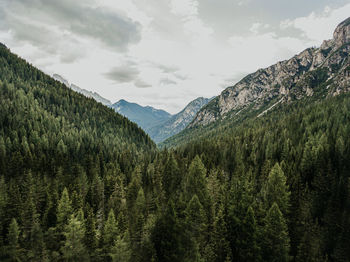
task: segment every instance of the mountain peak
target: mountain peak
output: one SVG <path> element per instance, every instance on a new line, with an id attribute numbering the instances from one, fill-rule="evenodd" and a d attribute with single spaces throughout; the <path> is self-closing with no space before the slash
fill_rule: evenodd
<path id="1" fill-rule="evenodd" d="M 350 17 L 349 17 L 338 25 L 334 32 L 334 38 L 336 45 L 337 46 L 341 46 L 346 43 L 349 43 L 350 41 Z"/>
<path id="2" fill-rule="evenodd" d="M 324 41 L 320 48 L 309 48 L 288 60 L 282 61 L 264 69 L 260 69 L 244 78 L 232 87 L 228 87 L 217 97 L 200 110 L 188 128 L 199 126 L 204 126 L 216 121 L 230 117 L 237 119 L 244 116 L 244 112 L 253 113 L 261 112 L 256 116 L 260 116 L 281 103 L 288 103 L 288 102 L 312 96 L 318 96 L 327 93 L 327 96 L 333 96 L 345 92 L 350 92 L 349 82 L 350 80 L 350 73 L 348 55 L 350 51 L 350 17 L 338 25 L 334 32 L 334 39 Z"/>

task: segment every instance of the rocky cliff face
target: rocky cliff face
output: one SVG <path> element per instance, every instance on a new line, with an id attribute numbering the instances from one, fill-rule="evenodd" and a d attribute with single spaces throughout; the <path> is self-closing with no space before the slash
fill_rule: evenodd
<path id="1" fill-rule="evenodd" d="M 199 97 L 188 104 L 183 110 L 178 113 L 174 115 L 167 121 L 157 126 L 151 128 L 147 131 L 150 135 L 153 140 L 157 143 L 161 142 L 170 137 L 180 132 L 187 127 L 187 126 L 194 118 L 199 110 L 208 103 L 211 99 Z"/>
<path id="2" fill-rule="evenodd" d="M 276 101 L 285 103 L 294 99 L 300 99 L 306 96 L 313 96 L 317 92 L 326 91 L 327 95 L 334 95 L 350 90 L 350 63 L 349 59 L 350 43 L 350 18 L 339 24 L 334 33 L 333 39 L 324 41 L 320 48 L 309 48 L 289 60 L 283 61 L 264 69 L 260 69 L 256 72 L 247 76 L 235 85 L 227 88 L 217 97 L 199 111 L 195 118 L 189 126 L 190 127 L 202 125 L 206 125 L 233 114 L 239 114 L 241 110 L 250 107 L 255 111 L 267 106 L 273 107 Z"/>

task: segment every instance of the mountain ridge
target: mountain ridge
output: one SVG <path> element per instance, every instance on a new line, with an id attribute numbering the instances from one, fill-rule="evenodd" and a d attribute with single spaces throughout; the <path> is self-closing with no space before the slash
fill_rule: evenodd
<path id="1" fill-rule="evenodd" d="M 233 86 L 228 87 L 208 104 L 199 111 L 194 119 L 187 128 L 199 126 L 205 126 L 209 124 L 225 118 L 234 113 L 239 114 L 239 111 L 251 105 L 253 106 L 253 110 L 257 110 L 270 101 L 278 97 L 283 98 L 282 103 L 290 101 L 294 99 L 300 99 L 306 96 L 312 96 L 314 92 L 315 83 L 329 81 L 329 85 L 333 84 L 327 95 L 339 94 L 339 92 L 348 91 L 349 71 L 346 67 L 348 63 L 348 56 L 350 37 L 350 17 L 337 26 L 331 40 L 325 40 L 319 48 L 308 48 L 290 59 L 278 62 L 271 66 L 257 71 L 244 77 L 243 79 Z M 323 76 L 326 79 L 316 79 Z M 317 70 L 320 71 L 313 75 Z"/>
<path id="2" fill-rule="evenodd" d="M 137 124 L 147 132 L 148 129 L 163 122 L 167 120 L 171 117 L 171 114 L 165 111 L 166 110 L 156 109 L 150 106 L 142 106 L 136 103 L 130 102 L 122 99 L 110 106 L 117 112 L 123 115 L 129 119 Z"/>
<path id="3" fill-rule="evenodd" d="M 62 83 L 73 90 L 84 95 L 86 97 L 95 99 L 96 101 L 101 103 L 107 106 L 111 106 L 112 105 L 111 101 L 103 97 L 99 94 L 96 92 L 89 91 L 78 86 L 72 83 L 69 83 L 65 78 L 58 74 L 53 74 L 52 78 Z"/>
<path id="4" fill-rule="evenodd" d="M 182 110 L 178 113 L 174 115 L 167 121 L 157 126 L 152 127 L 151 129 L 147 130 L 152 139 L 157 143 L 161 142 L 170 137 L 180 132 L 186 128 L 188 124 L 192 121 L 198 111 L 209 102 L 213 98 L 200 97 L 194 100 L 193 100 Z"/>

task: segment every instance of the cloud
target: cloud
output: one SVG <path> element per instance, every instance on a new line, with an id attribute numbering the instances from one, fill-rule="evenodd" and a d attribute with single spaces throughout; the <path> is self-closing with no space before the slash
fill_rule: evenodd
<path id="1" fill-rule="evenodd" d="M 121 67 L 115 67 L 111 70 L 103 75 L 105 75 L 108 79 L 114 81 L 112 82 L 121 83 L 126 83 L 135 81 L 135 83 L 137 83 L 141 85 L 141 82 L 138 82 L 138 76 L 140 73 L 140 72 L 137 68 L 133 67 L 123 66 L 119 66 Z"/>
<path id="2" fill-rule="evenodd" d="M 141 25 L 131 19 L 121 11 L 113 10 L 103 7 L 97 6 L 95 2 L 91 0 L 79 1 L 59 0 L 3 0 L 1 5 L 0 18 L 0 30 L 9 32 L 13 35 L 14 43 L 29 43 L 34 46 L 44 50 L 51 54 L 56 54 L 60 56 L 62 62 L 70 63 L 81 57 L 85 56 L 87 51 L 83 50 L 87 41 L 95 41 L 97 46 L 98 42 L 112 50 L 119 52 L 125 52 L 130 45 L 138 43 L 141 38 Z"/>
<path id="3" fill-rule="evenodd" d="M 189 79 L 191 78 L 187 75 L 175 72 L 173 75 L 175 77 L 180 80 L 184 81 Z"/>
<path id="4" fill-rule="evenodd" d="M 171 79 L 168 78 L 164 78 L 160 80 L 159 83 L 161 85 L 176 85 L 177 83 L 177 82 Z"/>
<path id="5" fill-rule="evenodd" d="M 140 79 L 137 79 L 134 83 L 135 86 L 139 88 L 147 88 L 152 87 L 152 85 Z"/>
<path id="6" fill-rule="evenodd" d="M 333 9 L 328 6 L 326 6 L 320 13 L 312 12 L 307 16 L 297 18 L 292 20 L 288 19 L 284 20 L 280 23 L 280 28 L 283 30 L 297 29 L 300 33 L 302 38 L 306 39 L 311 45 L 315 45 L 317 46 L 321 44 L 323 40 L 332 38 L 332 34 L 337 25 L 344 20 L 349 17 L 350 11 L 350 3 L 340 8 Z"/>
<path id="7" fill-rule="evenodd" d="M 179 71 L 179 67 L 175 66 L 163 65 L 160 64 L 156 66 L 162 71 L 162 73 L 170 74 L 168 73 L 174 73 L 178 71 Z"/>

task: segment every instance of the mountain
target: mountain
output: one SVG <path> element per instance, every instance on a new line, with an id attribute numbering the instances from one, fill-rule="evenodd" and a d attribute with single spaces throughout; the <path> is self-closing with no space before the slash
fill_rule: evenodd
<path id="1" fill-rule="evenodd" d="M 236 118 L 243 113 L 247 113 L 257 112 L 263 113 L 271 109 L 278 103 L 287 103 L 294 100 L 298 100 L 310 96 L 316 96 L 321 93 L 330 96 L 349 91 L 350 67 L 348 52 L 350 48 L 350 20 L 348 19 L 338 25 L 334 32 L 333 39 L 324 41 L 320 48 L 309 48 L 289 60 L 283 61 L 264 69 L 260 69 L 244 78 L 234 86 L 226 88 L 219 96 L 212 100 L 209 104 L 199 111 L 197 115 L 189 127 L 204 126 L 222 119 L 229 117 Z"/>
<path id="2" fill-rule="evenodd" d="M 350 63 L 349 59 L 350 41 L 350 18 L 338 25 L 333 34 L 333 39 L 325 40 L 319 48 L 309 48 L 288 60 L 282 61 L 264 69 L 260 69 L 253 73 L 246 76 L 235 85 L 227 88 L 199 111 L 194 119 L 185 130 L 161 143 L 160 146 L 165 146 L 170 147 L 188 143 L 189 140 L 201 137 L 211 136 L 219 130 L 236 125 L 247 119 L 256 119 L 271 111 L 276 110 L 281 105 L 287 105 L 300 100 L 317 101 L 341 94 L 350 90 Z"/>
<path id="3" fill-rule="evenodd" d="M 161 142 L 170 137 L 180 132 L 187 127 L 188 124 L 191 123 L 198 111 L 210 101 L 211 99 L 200 97 L 190 102 L 182 111 L 172 116 L 165 122 L 150 128 L 146 130 L 152 139 L 157 143 Z"/>
<path id="4" fill-rule="evenodd" d="M 99 93 L 89 91 L 85 89 L 83 89 L 79 87 L 74 84 L 69 84 L 69 83 L 66 79 L 61 76 L 57 74 L 54 74 L 53 77 L 56 80 L 62 83 L 73 90 L 84 95 L 84 96 L 95 99 L 96 101 L 101 103 L 107 106 L 111 106 L 112 102 L 105 98 L 104 98 L 98 94 Z"/>
<path id="5" fill-rule="evenodd" d="M 131 103 L 124 100 L 121 100 L 111 106 L 115 111 L 125 116 L 132 121 L 136 123 L 148 133 L 153 140 L 157 143 L 161 142 L 170 137 L 182 131 L 193 119 L 198 111 L 212 99 L 200 97 L 190 102 L 183 110 L 176 114 L 172 115 L 163 110 L 156 109 L 152 107 L 148 106 L 144 107 L 139 105 L 135 103 Z"/>
<path id="6" fill-rule="evenodd" d="M 132 103 L 122 99 L 111 106 L 115 111 L 123 115 L 132 121 L 136 123 L 147 132 L 151 128 L 164 122 L 171 118 L 171 114 L 163 110 L 158 109 L 148 106 L 143 107 L 135 103 Z"/>
<path id="7" fill-rule="evenodd" d="M 155 142 L 159 143 L 183 130 L 193 119 L 198 111 L 212 99 L 198 98 L 189 103 L 182 111 L 174 115 L 172 115 L 165 111 L 148 106 L 143 107 L 135 103 L 131 103 L 123 99 L 113 104 L 108 100 L 104 98 L 97 93 L 86 90 L 68 82 L 69 81 L 57 74 L 53 74 L 53 78 L 75 91 L 82 94 L 87 97 L 92 98 L 101 103 L 112 108 L 117 112 L 126 117 L 133 122 L 137 123 L 140 127 L 146 131 Z"/>

